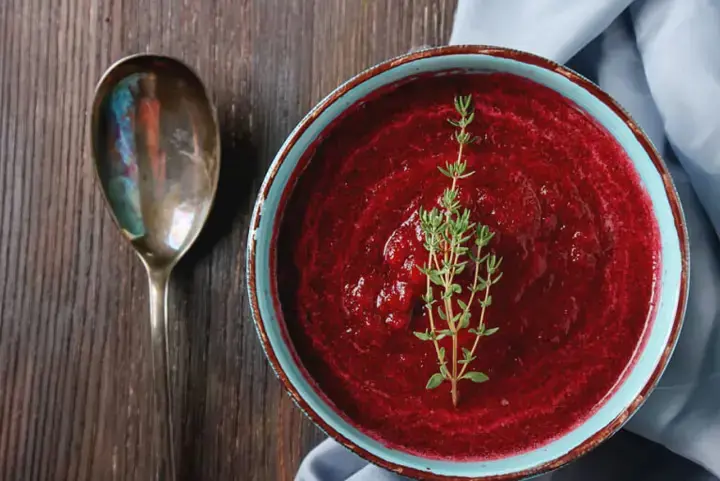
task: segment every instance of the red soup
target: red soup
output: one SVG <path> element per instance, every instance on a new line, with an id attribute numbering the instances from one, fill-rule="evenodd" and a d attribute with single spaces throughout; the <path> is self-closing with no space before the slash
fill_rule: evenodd
<path id="1" fill-rule="evenodd" d="M 559 437 L 587 418 L 602 404 L 630 367 L 654 313 L 653 300 L 660 261 L 658 231 L 649 199 L 625 152 L 601 126 L 558 93 L 526 79 L 508 74 L 426 76 L 376 93 L 347 111 L 305 155 L 305 169 L 288 199 L 278 239 L 277 279 L 284 319 L 298 356 L 321 392 L 360 430 L 388 445 L 425 456 L 458 459 L 490 459 L 524 452 Z M 488 309 L 487 326 L 500 328 L 493 336 L 481 338 L 473 368 L 490 376 L 486 383 L 459 382 L 459 406 L 453 407 L 447 383 L 428 391 L 425 383 L 439 368 L 432 344 L 415 338 L 412 331 L 424 331 L 429 323 L 421 301 L 426 277 L 414 267 L 427 259 L 417 215 L 418 207 L 432 208 L 449 182 L 436 168 L 457 157 L 457 144 L 446 118 L 455 118 L 453 97 L 472 94 L 476 115 L 468 130 L 479 138 L 465 149 L 468 168 L 476 174 L 459 182 L 461 201 L 473 211 L 473 221 L 489 225 L 496 233 L 490 248 L 504 258 L 502 281 L 493 288 L 493 304 Z M 474 335 L 463 332 L 459 343 L 467 347 Z M 449 337 L 440 342 L 450 350 Z"/>

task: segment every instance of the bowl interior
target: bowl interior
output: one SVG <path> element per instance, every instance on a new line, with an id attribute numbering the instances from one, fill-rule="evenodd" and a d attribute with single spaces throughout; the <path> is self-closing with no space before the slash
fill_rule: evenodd
<path id="1" fill-rule="evenodd" d="M 254 215 L 255 222 L 248 244 L 255 252 L 249 256 L 254 313 L 262 337 L 275 358 L 274 367 L 283 372 L 293 394 L 304 401 L 305 407 L 340 436 L 372 456 L 392 464 L 442 476 L 471 477 L 502 475 L 535 470 L 551 466 L 580 446 L 590 447 L 616 430 L 639 405 L 667 360 L 677 335 L 684 299 L 686 250 L 682 221 L 674 191 L 665 173 L 658 170 L 644 145 L 639 141 L 637 128 L 631 126 L 605 103 L 568 76 L 565 70 L 525 62 L 494 50 L 488 53 L 445 53 L 428 55 L 361 75 L 339 88 L 340 96 L 331 95 L 317 106 L 290 136 L 280 151 L 265 181 Z M 659 227 L 662 265 L 660 274 L 656 313 L 643 347 L 625 380 L 593 415 L 570 432 L 546 445 L 529 452 L 497 460 L 464 462 L 424 458 L 387 447 L 362 433 L 339 415 L 308 381 L 289 342 L 275 295 L 273 250 L 274 232 L 281 219 L 279 208 L 284 192 L 301 156 L 328 124 L 345 110 L 379 87 L 416 75 L 434 72 L 440 75 L 459 70 L 473 73 L 486 72 L 506 72 L 528 78 L 561 93 L 603 125 L 627 152 L 650 198 Z"/>

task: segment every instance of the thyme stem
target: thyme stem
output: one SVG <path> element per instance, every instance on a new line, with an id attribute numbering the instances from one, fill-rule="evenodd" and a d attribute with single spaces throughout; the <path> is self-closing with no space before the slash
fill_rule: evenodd
<path id="1" fill-rule="evenodd" d="M 498 270 L 502 261 L 493 254 L 481 255 L 494 235 L 487 226 L 470 222 L 470 210 L 460 208 L 458 181 L 475 174 L 467 171 L 467 162 L 463 159 L 464 147 L 476 140 L 466 130 L 475 117 L 471 106 L 472 100 L 470 96 L 455 97 L 455 109 L 460 116 L 458 120 L 448 120 L 456 129 L 454 136 L 458 144 L 458 155 L 456 161 L 438 169 L 451 180 L 451 187 L 444 190 L 441 203 L 442 211 L 436 207 L 429 211 L 419 208 L 419 214 L 428 256 L 426 263 L 417 268 L 426 275 L 426 288 L 423 297 L 429 321 L 429 331 L 413 333 L 420 339 L 432 341 L 439 365 L 439 371 L 431 376 L 426 387 L 432 389 L 449 380 L 451 386 L 451 397 L 454 407 L 459 403 L 458 381 L 465 378 L 480 384 L 489 378 L 483 372 L 468 371 L 468 366 L 474 360 L 481 336 L 489 336 L 497 332 L 498 328 L 485 328 L 486 310 L 492 304 L 491 286 L 497 283 L 503 274 Z M 460 298 L 463 288 L 456 280 L 456 276 L 462 273 L 470 260 L 474 265 L 473 281 L 464 287 L 470 292 L 466 303 Z M 464 328 L 475 335 L 471 349 L 462 348 L 463 359 L 459 359 L 459 334 Z M 478 301 L 481 309 L 476 328 L 469 328 L 472 306 L 479 291 L 484 291 L 484 298 Z M 439 341 L 449 335 L 452 339 L 451 369 L 448 369 L 445 349 Z M 435 297 L 435 286 L 439 290 L 442 302 L 438 303 Z M 446 328 L 439 327 L 435 315 L 446 323 Z M 474 237 L 475 253 L 467 244 Z M 487 277 L 482 277 L 483 270 Z"/>

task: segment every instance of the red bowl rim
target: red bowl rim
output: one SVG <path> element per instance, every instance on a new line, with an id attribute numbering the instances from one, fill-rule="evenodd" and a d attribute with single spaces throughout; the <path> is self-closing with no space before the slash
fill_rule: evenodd
<path id="1" fill-rule="evenodd" d="M 252 314 L 263 349 L 271 365 L 287 392 L 299 408 L 319 427 L 338 442 L 356 454 L 377 465 L 396 473 L 425 480 L 442 481 L 466 481 L 471 478 L 436 474 L 389 462 L 356 445 L 323 420 L 304 400 L 289 380 L 272 349 L 259 308 L 255 269 L 257 248 L 253 234 L 259 226 L 262 205 L 278 172 L 294 145 L 309 126 L 331 105 L 346 93 L 367 80 L 399 65 L 426 58 L 450 55 L 478 54 L 510 59 L 540 67 L 558 73 L 586 90 L 607 106 L 628 126 L 655 166 L 662 179 L 672 212 L 680 243 L 682 263 L 679 298 L 671 332 L 664 350 L 655 369 L 641 391 L 620 414 L 602 429 L 562 456 L 524 471 L 474 478 L 478 480 L 493 481 L 521 479 L 554 470 L 578 458 L 594 448 L 617 432 L 630 417 L 639 408 L 656 385 L 670 358 L 680 332 L 687 302 L 689 271 L 689 241 L 682 208 L 669 171 L 652 143 L 633 119 L 612 97 L 591 81 L 570 69 L 545 58 L 525 52 L 501 47 L 478 45 L 454 45 L 426 49 L 406 54 L 380 63 L 362 72 L 341 85 L 316 105 L 298 125 L 280 149 L 268 171 L 257 198 L 250 224 L 247 252 L 247 282 Z"/>

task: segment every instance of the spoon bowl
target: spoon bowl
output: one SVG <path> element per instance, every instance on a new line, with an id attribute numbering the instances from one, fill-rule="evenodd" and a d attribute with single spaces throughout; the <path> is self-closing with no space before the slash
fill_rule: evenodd
<path id="1" fill-rule="evenodd" d="M 202 83 L 195 73 L 177 60 L 154 55 L 139 55 L 123 59 L 110 68 L 98 85 L 91 115 L 93 154 L 98 176 L 116 222 L 144 259 L 158 265 L 166 265 L 178 260 L 189 247 L 202 228 L 215 193 L 219 163 L 219 136 L 214 109 Z"/>
<path id="2" fill-rule="evenodd" d="M 157 450 L 157 479 L 175 481 L 174 444 L 169 386 L 166 309 L 167 287 L 171 270 L 193 243 L 204 225 L 213 202 L 217 188 L 220 159 L 219 131 L 214 107 L 201 80 L 192 70 L 180 61 L 164 56 L 140 54 L 125 58 L 112 65 L 98 83 L 90 114 L 91 150 L 97 176 L 112 217 L 124 236 L 129 240 L 146 267 L 150 286 L 150 307 L 155 417 L 156 421 L 154 446 Z"/>

